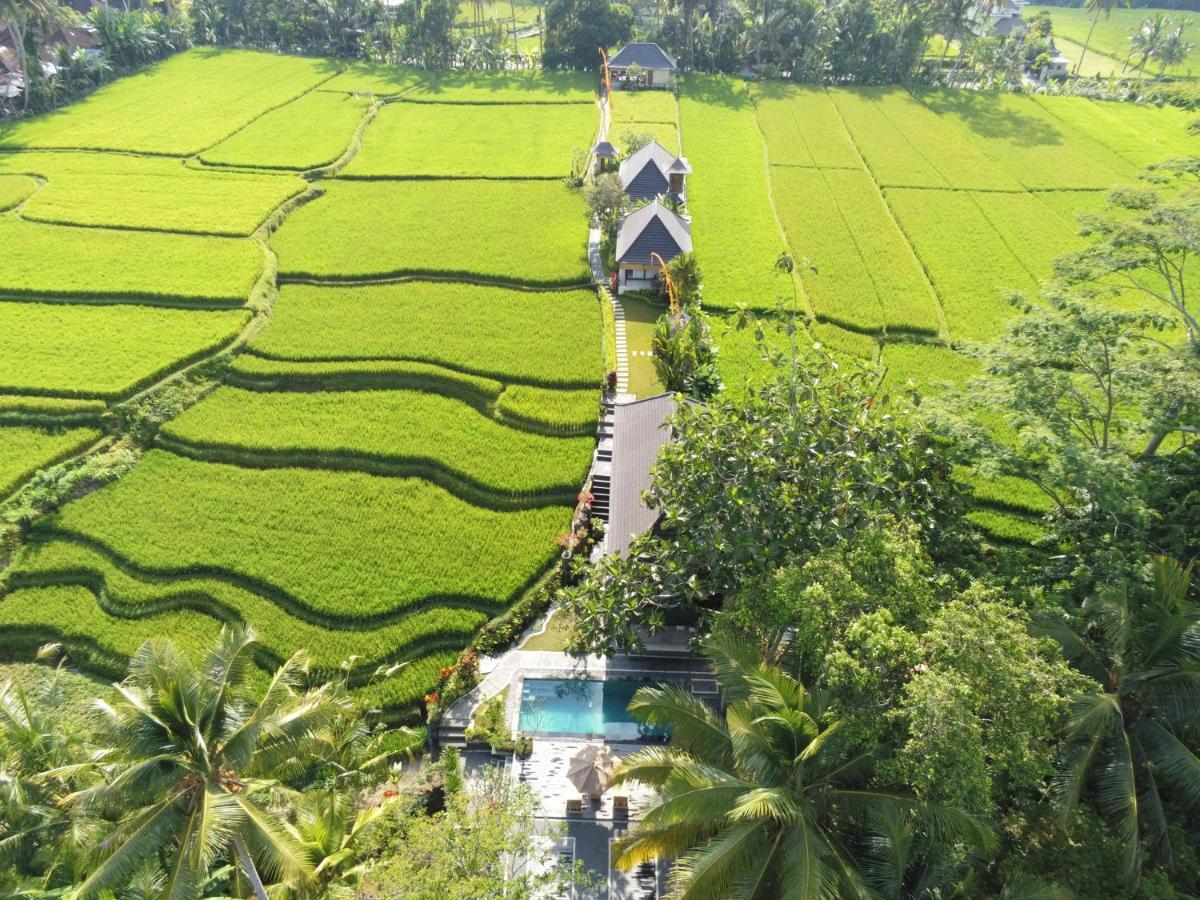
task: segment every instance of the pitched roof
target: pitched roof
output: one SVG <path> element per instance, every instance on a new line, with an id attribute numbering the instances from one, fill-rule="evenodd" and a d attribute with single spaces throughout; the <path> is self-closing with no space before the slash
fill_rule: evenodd
<path id="1" fill-rule="evenodd" d="M 675 172 L 690 173 L 691 169 L 685 160 L 680 159 L 656 142 L 652 141 L 632 155 L 621 164 L 619 173 L 623 186 L 630 197 L 636 200 L 648 200 L 666 192 L 669 187 L 668 173 Z"/>
<path id="2" fill-rule="evenodd" d="M 626 45 L 614 56 L 609 59 L 609 67 L 626 68 L 635 64 L 644 69 L 668 69 L 673 70 L 677 68 L 676 64 L 672 57 L 655 43 L 645 42 L 633 42 Z"/>
<path id="3" fill-rule="evenodd" d="M 617 151 L 613 144 L 606 140 L 601 140 L 595 147 L 593 152 L 599 157 L 604 158 L 613 158 L 617 156 Z"/>
<path id="4" fill-rule="evenodd" d="M 668 262 L 682 253 L 691 252 L 692 244 L 690 222 L 655 200 L 629 214 L 620 223 L 617 237 L 616 258 L 618 263 L 652 263 L 651 253 L 656 253 Z"/>
<path id="5" fill-rule="evenodd" d="M 613 466 L 611 485 L 610 516 L 606 534 L 606 551 L 626 556 L 633 538 L 651 529 L 659 517 L 658 511 L 643 504 L 642 495 L 652 484 L 651 471 L 661 448 L 673 438 L 667 422 L 676 409 L 676 398 L 672 392 L 630 403 L 616 405 L 614 409 Z"/>
<path id="6" fill-rule="evenodd" d="M 677 157 L 667 171 L 670 173 L 692 174 L 692 168 L 685 157 Z"/>

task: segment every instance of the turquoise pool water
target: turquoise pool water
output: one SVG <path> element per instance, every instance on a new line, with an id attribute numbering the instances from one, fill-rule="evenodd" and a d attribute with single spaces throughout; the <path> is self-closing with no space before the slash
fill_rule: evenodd
<path id="1" fill-rule="evenodd" d="M 632 741 L 651 736 L 660 736 L 662 732 L 639 723 L 629 714 L 627 707 L 637 689 L 646 686 L 646 682 L 623 680 L 600 681 L 576 679 L 526 679 L 523 683 L 518 729 L 531 734 L 601 737 L 607 740 Z"/>

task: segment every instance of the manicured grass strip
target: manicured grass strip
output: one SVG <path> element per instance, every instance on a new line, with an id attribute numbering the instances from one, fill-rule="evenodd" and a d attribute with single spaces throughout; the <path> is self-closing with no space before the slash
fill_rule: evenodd
<path id="1" fill-rule="evenodd" d="M 1046 535 L 1044 527 L 1039 523 L 1018 515 L 989 509 L 976 509 L 966 513 L 966 518 L 994 539 L 1013 544 L 1029 544 Z"/>
<path id="2" fill-rule="evenodd" d="M 598 125 L 595 107 L 585 104 L 546 106 L 523 105 L 509 106 L 446 105 L 397 102 L 381 109 L 365 132 L 362 149 L 339 175 L 358 178 L 417 177 L 561 178 L 570 173 L 572 147 L 588 147 Z"/>
<path id="3" fill-rule="evenodd" d="M 502 421 L 571 434 L 594 433 L 599 415 L 599 388 L 579 390 L 564 390 L 540 388 L 526 385 L 509 385 L 498 398 L 495 410 Z"/>
<path id="4" fill-rule="evenodd" d="M 284 660 L 298 647 L 305 647 L 315 668 L 330 672 L 353 653 L 358 656 L 364 668 L 371 668 L 432 641 L 454 638 L 464 645 L 488 617 L 488 610 L 440 604 L 387 619 L 381 618 L 375 627 L 353 622 L 349 628 L 335 621 L 297 615 L 265 598 L 237 586 L 211 579 L 143 580 L 117 566 L 105 555 L 77 542 L 59 540 L 46 542 L 36 541 L 23 548 L 13 567 L 12 580 L 17 586 L 74 582 L 92 588 L 105 612 L 129 620 L 143 619 L 167 612 L 191 609 L 224 621 L 243 621 L 254 625 L 271 655 Z"/>
<path id="5" fill-rule="evenodd" d="M 74 502 L 38 527 L 85 535 L 141 569 L 157 573 L 223 578 L 266 594 L 283 593 L 315 611 L 347 619 L 366 619 L 438 597 L 500 605 L 516 596 L 554 553 L 552 537 L 566 526 L 569 511 L 561 506 L 502 513 L 479 509 L 456 499 L 441 488 L 420 480 L 298 469 L 248 470 L 221 464 L 196 462 L 155 449 L 121 481 Z"/>
<path id="6" fill-rule="evenodd" d="M 84 174 L 48 174 L 48 183 L 20 210 L 23 219 L 54 224 L 182 232 L 233 237 L 249 236 L 279 205 L 307 190 L 307 184 L 297 178 L 269 175 L 252 175 L 232 173 L 208 173 L 182 168 L 168 175 Z"/>
<path id="7" fill-rule="evenodd" d="M 525 72 L 487 73 L 458 71 L 420 72 L 412 89 L 405 92 L 405 99 L 444 103 L 485 104 L 550 104 L 567 103 L 594 104 L 596 80 L 594 73 L 569 71 L 553 72 L 530 71 Z"/>
<path id="8" fill-rule="evenodd" d="M 795 257 L 806 260 L 810 266 L 800 268 L 801 280 L 819 318 L 855 330 L 877 333 L 885 328 L 935 334 L 939 327 L 937 301 L 903 234 L 898 230 L 873 180 L 866 172 L 847 170 L 820 170 L 795 167 L 771 167 L 772 189 L 777 210 Z"/>
<path id="9" fill-rule="evenodd" d="M 960 91 L 945 89 L 923 88 L 913 90 L 917 98 L 949 125 L 956 126 L 996 164 L 1007 167 L 1025 187 L 1037 189 L 1105 189 L 1136 174 L 1134 167 L 1105 146 L 1070 128 L 1030 97 L 1001 92 Z"/>
<path id="10" fill-rule="evenodd" d="M 1200 138 L 1188 133 L 1188 126 L 1193 117 L 1191 113 L 1173 106 L 1157 107 L 1134 103 L 1119 103 L 1074 97 L 1055 97 L 1034 95 L 1035 101 L 1073 130 L 1077 130 L 1110 149 L 1134 165 L 1140 167 L 1175 156 L 1188 156 L 1200 153 Z"/>
<path id="11" fill-rule="evenodd" d="M 305 170 L 327 165 L 335 161 L 346 151 L 367 108 L 365 100 L 323 91 L 314 91 L 268 113 L 201 155 L 200 160 L 209 165 L 237 166 Z"/>
<path id="12" fill-rule="evenodd" d="M 688 200 L 693 219 L 693 242 L 704 271 L 706 307 L 728 310 L 742 304 L 755 309 L 774 309 L 777 295 L 792 293 L 786 278 L 777 275 L 773 265 L 786 247 L 771 205 L 767 186 L 762 141 L 747 88 L 743 82 L 719 77 L 687 76 L 680 102 L 683 142 L 695 174 L 688 179 Z"/>
<path id="13" fill-rule="evenodd" d="M 78 428 L 65 431 L 54 431 L 31 427 L 8 427 L 0 427 L 0 498 L 8 495 L 38 470 L 56 463 L 81 451 L 100 437 L 100 431 L 88 428 Z"/>
<path id="14" fill-rule="evenodd" d="M 297 97 L 337 71 L 337 64 L 329 60 L 300 58 L 261 52 L 197 48 L 172 57 L 141 72 L 114 81 L 83 100 L 49 113 L 0 128 L 0 147 L 111 149 L 178 155 L 194 153 L 217 142 L 269 110 Z"/>
<path id="15" fill-rule="evenodd" d="M 901 226 L 930 277 L 942 304 L 950 336 L 954 340 L 993 340 L 1001 334 L 1005 324 L 1016 312 L 1003 297 L 1007 290 L 1036 291 L 1038 284 L 1021 262 L 1009 251 L 971 193 L 897 188 L 886 191 L 887 199 Z"/>
<path id="16" fill-rule="evenodd" d="M 37 188 L 37 182 L 31 177 L 24 175 L 0 175 L 0 212 L 11 209 L 19 204 L 29 196 Z"/>
<path id="17" fill-rule="evenodd" d="M 340 181 L 327 184 L 326 195 L 297 209 L 271 241 L 279 256 L 282 276 L 345 279 L 408 275 L 447 275 L 544 286 L 587 283 L 583 204 L 577 193 L 557 182 L 408 181 L 404 182 L 368 182 Z"/>
<path id="18" fill-rule="evenodd" d="M 298 284 L 285 286 L 275 307 L 272 324 L 252 343 L 251 350 L 262 356 L 299 361 L 370 360 L 400 360 L 430 363 L 506 382 L 523 382 L 546 386 L 586 388 L 596 385 L 602 375 L 599 341 L 599 300 L 592 290 L 539 292 L 448 282 L 405 282 L 347 287 L 322 287 Z"/>
<path id="19" fill-rule="evenodd" d="M 229 383 L 251 390 L 281 391 L 397 389 L 422 390 L 457 397 L 480 407 L 487 407 L 495 402 L 504 386 L 499 381 L 470 375 L 440 366 L 416 362 L 380 360 L 352 360 L 328 362 L 301 362 L 265 358 L 248 353 L 237 356 L 230 367 Z"/>
<path id="20" fill-rule="evenodd" d="M 121 298 L 172 301 L 197 301 L 240 306 L 246 299 L 263 266 L 262 247 L 250 240 L 46 225 L 0 217 L 0 245 L 6 248 L 4 265 L 0 269 L 0 296 L 40 297 Z"/>
<path id="21" fill-rule="evenodd" d="M 232 341 L 250 316 L 245 311 L 189 311 L 122 305 L 100 306 L 29 303 L 0 303 L 0 332 L 12 341 L 0 358 L 0 392 L 115 399 L 126 396 L 163 375 Z"/>
<path id="22" fill-rule="evenodd" d="M 1020 190 L 1022 186 L 1002 160 L 991 159 L 970 141 L 960 123 L 937 116 L 902 88 L 857 88 L 853 89 L 831 89 L 829 93 L 853 139 L 880 184 L 887 186 L 920 186 L 970 188 L 993 190 Z"/>
<path id="23" fill-rule="evenodd" d="M 862 162 L 827 92 L 819 87 L 764 84 L 755 87 L 756 118 L 767 144 L 771 164 L 834 168 L 862 168 Z"/>
<path id="24" fill-rule="evenodd" d="M 457 399 L 415 391 L 294 392 L 266 393 L 223 387 L 164 427 L 165 436 L 203 451 L 228 449 L 260 455 L 277 465 L 294 464 L 322 467 L 422 473 L 431 480 L 463 481 L 478 491 L 519 497 L 533 495 L 569 502 L 586 475 L 594 440 L 586 437 L 549 437 L 507 427 Z"/>

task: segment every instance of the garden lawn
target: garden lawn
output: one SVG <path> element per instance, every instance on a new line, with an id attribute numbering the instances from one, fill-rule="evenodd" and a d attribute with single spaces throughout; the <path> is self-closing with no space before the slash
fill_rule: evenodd
<path id="1" fill-rule="evenodd" d="M 367 109 L 367 104 L 363 99 L 325 91 L 313 91 L 261 117 L 200 156 L 202 162 L 212 165 L 306 170 L 331 164 L 346 152 Z"/>
<path id="2" fill-rule="evenodd" d="M 33 178 L 26 175 L 18 175 L 0 174 L 0 212 L 11 209 L 26 199 L 37 187 L 37 183 Z"/>
<path id="3" fill-rule="evenodd" d="M 1137 169 L 1111 150 L 1067 125 L 1031 97 L 1003 92 L 984 92 L 926 88 L 915 90 L 915 95 L 947 125 L 961 129 L 974 144 L 996 164 L 1008 168 L 1025 187 L 1035 189 L 1106 189 L 1135 175 Z"/>
<path id="4" fill-rule="evenodd" d="M 554 506 L 508 513 L 479 509 L 422 480 L 303 469 L 250 470 L 222 464 L 199 462 L 154 449 L 124 479 L 70 504 L 37 527 L 47 533 L 58 531 L 89 537 L 139 569 L 163 575 L 214 576 L 270 596 L 281 594 L 320 614 L 364 621 L 437 598 L 497 607 L 511 601 L 554 554 L 553 536 L 569 524 L 569 508 Z"/>
<path id="5" fill-rule="evenodd" d="M 537 286 L 583 284 L 590 280 L 585 251 L 583 204 L 577 193 L 557 182 L 419 181 L 389 182 L 340 181 L 326 185 L 326 195 L 297 209 L 272 239 L 283 277 L 348 278 L 428 274 L 462 276 Z"/>
<path id="6" fill-rule="evenodd" d="M 124 305 L 99 306 L 13 302 L 0 302 L 0 334 L 4 334 L 5 350 L 0 356 L 0 392 L 117 399 L 232 341 L 250 317 L 245 311 L 191 311 Z"/>
<path id="7" fill-rule="evenodd" d="M 791 295 L 787 278 L 776 273 L 775 263 L 786 247 L 772 208 L 766 180 L 763 144 L 746 84 L 739 81 L 712 76 L 690 76 L 685 79 L 680 105 L 683 147 L 696 174 L 688 178 L 688 201 L 693 220 L 692 230 L 694 246 L 704 271 L 705 305 L 714 309 L 730 309 L 742 304 L 755 309 L 774 309 L 778 295 Z"/>
<path id="8" fill-rule="evenodd" d="M 252 240 L 61 226 L 27 222 L 7 217 L 0 219 L 0 246 L 5 247 L 5 264 L 0 267 L 0 296 L 40 297 L 125 298 L 165 301 L 197 301 L 230 305 L 244 304 L 263 267 L 263 249 Z"/>
<path id="9" fill-rule="evenodd" d="M 829 92 L 844 123 L 874 176 L 882 186 L 919 186 L 968 188 L 994 190 L 1020 190 L 1022 186 L 1006 164 L 1007 160 L 990 158 L 970 141 L 961 124 L 935 114 L 902 88 L 860 88 L 856 89 L 833 89 Z"/>
<path id="10" fill-rule="evenodd" d="M 939 330 L 938 302 L 903 234 L 899 231 L 870 175 L 863 171 L 772 166 L 771 177 L 775 205 L 794 257 L 808 263 L 798 268 L 806 292 L 819 318 L 859 331 L 876 332 L 888 329 L 936 334 Z"/>
<path id="11" fill-rule="evenodd" d="M 426 362 L 507 382 L 524 382 L 548 386 L 587 388 L 598 386 L 602 375 L 599 342 L 599 302 L 592 290 L 537 292 L 457 283 L 404 282 L 350 287 L 285 286 L 275 307 L 272 324 L 251 344 L 252 353 L 289 360 L 408 360 Z"/>
<path id="12" fill-rule="evenodd" d="M 1107 17 L 1102 13 L 1097 22 L 1088 47 L 1087 54 L 1101 53 L 1119 61 L 1125 61 L 1129 51 L 1129 37 L 1137 30 L 1144 19 L 1162 11 L 1177 23 L 1184 18 L 1195 18 L 1194 13 L 1184 10 L 1174 10 L 1145 7 L 1137 8 L 1125 8 L 1115 7 Z M 1039 6 L 1028 6 L 1026 14 L 1031 15 L 1044 10 L 1051 16 L 1055 34 L 1061 34 L 1082 47 L 1092 23 L 1091 13 L 1082 8 Z M 1200 49 L 1194 46 L 1184 63 L 1170 70 L 1173 74 L 1188 75 L 1200 70 Z M 1160 66 L 1152 60 L 1147 64 L 1146 73 L 1157 74 Z M 1185 33 L 1191 43 L 1196 44 L 1197 33 L 1194 26 Z"/>
<path id="13" fill-rule="evenodd" d="M 79 428 L 62 431 L 54 431 L 37 428 L 4 426 L 0 428 L 0 498 L 7 496 L 38 470 L 54 464 L 83 450 L 100 437 L 100 431 L 88 428 Z"/>
<path id="14" fill-rule="evenodd" d="M 571 172 L 571 147 L 589 147 L 596 128 L 596 108 L 587 104 L 483 106 L 395 102 L 383 107 L 366 130 L 361 151 L 341 174 L 346 177 L 375 178 L 410 176 L 561 179 Z"/>
<path id="15" fill-rule="evenodd" d="M 0 153 L 0 171 L 21 171 L 42 176 L 48 182 L 24 205 L 20 216 L 29 220 L 58 224 L 98 226 L 126 229 L 177 231 L 224 236 L 248 236 L 281 204 L 308 188 L 304 181 L 290 176 L 197 171 L 171 159 L 70 152 Z"/>
<path id="16" fill-rule="evenodd" d="M 241 451 L 274 463 L 353 468 L 394 467 L 445 485 L 454 492 L 459 481 L 485 493 L 516 497 L 535 495 L 569 503 L 586 475 L 594 439 L 587 437 L 552 437 L 510 428 L 457 399 L 416 391 L 291 392 L 269 393 L 223 387 L 164 427 L 166 436 L 202 451 Z"/>
<path id="17" fill-rule="evenodd" d="M 755 87 L 756 119 L 766 141 L 770 162 L 775 165 L 790 165 L 812 167 L 862 169 L 862 161 L 828 93 L 821 87 L 786 86 L 778 84 L 763 84 Z"/>
<path id="18" fill-rule="evenodd" d="M 197 48 L 172 57 L 142 71 L 114 81 L 84 99 L 43 115 L 0 127 L 0 147 L 109 149 L 184 156 L 206 149 L 272 109 L 290 101 L 337 72 L 338 64 L 329 60 L 301 58 L 255 51 Z"/>

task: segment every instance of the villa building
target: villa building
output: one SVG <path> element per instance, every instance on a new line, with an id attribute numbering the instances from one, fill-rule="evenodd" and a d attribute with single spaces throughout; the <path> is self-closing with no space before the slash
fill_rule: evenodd
<path id="1" fill-rule="evenodd" d="M 674 155 L 656 141 L 652 141 L 622 162 L 619 169 L 619 176 L 626 193 L 633 201 L 644 201 L 667 195 L 677 202 L 683 202 L 686 198 L 686 177 L 692 170 L 686 158 Z"/>
<path id="2" fill-rule="evenodd" d="M 633 42 L 626 45 L 608 60 L 609 69 L 617 85 L 639 88 L 668 89 L 673 87 L 677 70 L 677 65 L 673 58 L 656 43 L 644 42 Z"/>
<path id="3" fill-rule="evenodd" d="M 692 251 L 692 240 L 689 220 L 671 210 L 656 199 L 623 217 L 617 233 L 616 259 L 618 274 L 618 294 L 633 290 L 651 290 L 657 287 L 661 265 L 657 257 L 668 264 L 678 256 Z"/>

